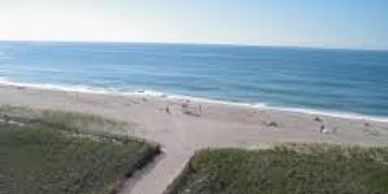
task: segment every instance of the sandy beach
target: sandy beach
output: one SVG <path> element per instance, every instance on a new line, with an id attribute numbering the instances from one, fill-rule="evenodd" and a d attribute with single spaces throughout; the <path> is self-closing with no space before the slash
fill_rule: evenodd
<path id="1" fill-rule="evenodd" d="M 181 171 L 195 151 L 206 148 L 232 147 L 252 149 L 266 147 L 280 143 L 328 143 L 373 146 L 388 146 L 388 122 L 360 118 L 356 119 L 335 117 L 272 109 L 247 107 L 183 99 L 172 99 L 165 96 L 130 95 L 126 96 L 85 93 L 0 85 L 0 105 L 9 105 L 27 106 L 32 108 L 53 109 L 91 113 L 127 122 L 130 126 L 129 130 L 116 132 L 146 139 L 161 144 L 164 153 L 150 166 L 141 173 L 128 181 L 121 193 L 140 194 L 138 193 L 152 194 L 161 194 Z"/>

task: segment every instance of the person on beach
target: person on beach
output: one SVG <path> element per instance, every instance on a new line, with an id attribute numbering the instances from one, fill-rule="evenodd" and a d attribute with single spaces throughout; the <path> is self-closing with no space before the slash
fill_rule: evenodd
<path id="1" fill-rule="evenodd" d="M 322 119 L 319 117 L 315 117 L 314 121 L 318 122 L 322 122 Z"/>
<path id="2" fill-rule="evenodd" d="M 320 134 L 322 134 L 326 132 L 325 127 L 324 125 L 321 125 L 320 130 Z"/>

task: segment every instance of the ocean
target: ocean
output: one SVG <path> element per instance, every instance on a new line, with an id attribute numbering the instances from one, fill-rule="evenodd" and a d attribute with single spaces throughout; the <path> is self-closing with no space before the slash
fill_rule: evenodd
<path id="1" fill-rule="evenodd" d="M 375 51 L 282 47 L 172 44 L 132 43 L 21 42 L 0 42 L 0 84 L 28 86 L 54 89 L 127 95 L 135 94 L 158 95 L 187 98 L 262 107 L 353 116 L 362 116 L 388 118 L 388 51 Z"/>

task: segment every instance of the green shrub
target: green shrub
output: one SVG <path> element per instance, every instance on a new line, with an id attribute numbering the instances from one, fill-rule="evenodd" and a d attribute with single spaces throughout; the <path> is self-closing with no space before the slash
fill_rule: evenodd
<path id="1" fill-rule="evenodd" d="M 195 155 L 187 167 L 186 171 L 176 182 L 170 194 L 292 194 L 388 194 L 388 148 L 372 148 L 348 147 L 321 145 L 294 145 L 292 146 L 282 146 L 267 150 L 248 151 L 233 149 L 211 150 L 204 150 Z"/>

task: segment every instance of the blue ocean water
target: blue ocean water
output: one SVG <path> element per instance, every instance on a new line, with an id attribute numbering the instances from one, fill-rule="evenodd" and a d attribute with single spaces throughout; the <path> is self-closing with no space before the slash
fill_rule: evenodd
<path id="1" fill-rule="evenodd" d="M 72 43 L 50 42 L 0 42 L 0 77 L 3 83 L 25 83 L 39 85 L 48 84 L 59 87 L 76 88 L 81 86 L 114 92 L 157 91 L 169 94 L 182 95 L 218 100 L 257 104 L 265 104 L 269 106 L 344 112 L 388 117 L 388 51 L 373 51 L 339 50 L 281 47 L 225 46 L 215 45 L 157 44 L 123 43 Z"/>

